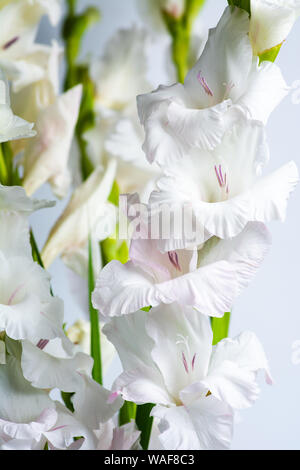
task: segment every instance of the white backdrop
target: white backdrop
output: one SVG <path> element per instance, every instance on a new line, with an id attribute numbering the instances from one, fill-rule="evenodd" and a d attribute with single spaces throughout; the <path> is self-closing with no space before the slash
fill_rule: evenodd
<path id="1" fill-rule="evenodd" d="M 253 408 L 242 412 L 237 421 L 232 449 L 300 449 L 300 365 L 293 365 L 291 358 L 292 354 L 292 345 L 296 340 L 300 340 L 300 307 L 299 303 L 300 283 L 300 252 L 298 243 L 300 236 L 299 212 L 300 208 L 300 186 L 291 197 L 286 224 L 274 223 L 270 226 L 273 237 L 273 248 L 264 264 L 251 286 L 243 293 L 234 306 L 230 334 L 233 336 L 246 329 L 254 330 L 262 342 L 269 358 L 275 382 L 273 387 L 266 386 L 261 379 L 262 391 L 260 399 Z M 275 169 L 289 160 L 294 159 L 299 165 L 300 104 L 296 105 L 297 98 L 300 103 L 300 92 L 294 91 L 272 115 L 267 128 L 271 152 L 271 160 L 268 171 Z M 135 0 L 80 0 L 81 7 L 93 4 L 100 6 L 102 14 L 102 22 L 91 31 L 85 41 L 83 54 L 90 52 L 100 56 L 107 39 L 119 28 L 142 23 L 136 11 Z M 66 320 L 70 323 L 83 314 L 70 283 L 70 274 L 60 261 L 56 261 L 50 269 L 53 279 L 54 292 L 65 300 Z M 298 79 L 300 85 L 300 20 L 282 48 L 277 62 L 281 67 L 288 84 L 295 84 Z M 64 204 L 59 202 L 55 208 L 36 214 L 31 218 L 40 246 L 44 243 L 49 229 L 61 211 Z M 163 46 L 166 40 L 162 38 L 161 43 L 153 45 L 150 61 L 151 65 L 151 78 L 155 87 L 165 79 Z M 201 16 L 204 29 L 215 26 L 226 4 L 226 0 L 207 0 Z M 53 30 L 46 21 L 42 21 L 38 39 L 47 43 L 50 37 L 59 36 L 59 30 Z M 105 382 L 109 384 L 118 370 L 118 364 L 114 363 Z M 38 191 L 37 196 L 52 197 L 48 187 Z"/>

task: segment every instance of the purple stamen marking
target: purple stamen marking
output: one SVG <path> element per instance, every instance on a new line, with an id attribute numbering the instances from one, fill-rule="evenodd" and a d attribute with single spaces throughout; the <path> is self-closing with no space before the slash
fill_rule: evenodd
<path id="1" fill-rule="evenodd" d="M 201 72 L 200 70 L 198 74 L 197 73 L 197 78 L 199 82 L 203 88 L 206 94 L 212 97 L 213 96 L 213 92 L 212 91 L 209 87 L 204 77 Z"/>
<path id="2" fill-rule="evenodd" d="M 171 263 L 174 267 L 176 270 L 181 271 L 181 268 L 179 262 L 178 256 L 176 251 L 169 251 L 168 254 L 169 259 Z"/>
<path id="3" fill-rule="evenodd" d="M 220 187 L 224 186 L 222 184 L 221 178 L 219 174 L 219 172 L 216 165 L 214 167 L 215 171 L 218 181 Z"/>
<path id="4" fill-rule="evenodd" d="M 42 350 L 46 347 L 49 342 L 49 340 L 41 339 L 37 344 L 36 346 L 40 349 Z"/>
<path id="5" fill-rule="evenodd" d="M 227 182 L 227 174 L 225 173 L 223 178 L 222 167 L 220 164 L 218 169 L 216 165 L 214 167 L 216 175 L 220 188 L 225 188 L 227 194 L 229 192 L 229 188 Z"/>
<path id="6" fill-rule="evenodd" d="M 194 371 L 195 364 L 196 358 L 196 353 L 195 353 L 192 359 L 192 370 Z"/>
<path id="7" fill-rule="evenodd" d="M 187 374 L 189 373 L 188 365 L 187 362 L 184 352 L 182 352 L 182 358 L 184 367 Z"/>
<path id="8" fill-rule="evenodd" d="M 19 40 L 19 37 L 17 36 L 13 38 L 6 43 L 4 44 L 2 48 L 5 50 L 12 46 L 15 43 Z"/>
<path id="9" fill-rule="evenodd" d="M 223 185 L 224 183 L 224 181 L 222 171 L 222 167 L 223 166 L 219 165 L 219 170 L 220 178 Z M 226 176 L 226 173 L 225 174 Z"/>
<path id="10" fill-rule="evenodd" d="M 56 427 L 51 430 L 52 432 L 55 431 L 66 428 L 68 426 L 64 425 L 63 425 Z"/>

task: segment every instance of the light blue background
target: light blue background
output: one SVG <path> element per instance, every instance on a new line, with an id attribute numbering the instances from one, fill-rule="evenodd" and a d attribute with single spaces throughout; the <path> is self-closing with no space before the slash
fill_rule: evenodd
<path id="1" fill-rule="evenodd" d="M 256 333 L 262 342 L 269 358 L 275 382 L 273 387 L 266 386 L 261 379 L 262 392 L 259 400 L 254 407 L 241 413 L 236 426 L 232 449 L 300 449 L 300 367 L 292 364 L 291 359 L 293 342 L 300 339 L 300 309 L 299 305 L 300 283 L 299 267 L 300 263 L 299 241 L 300 237 L 299 213 L 300 209 L 300 188 L 291 196 L 286 224 L 274 223 L 269 226 L 273 236 L 273 247 L 263 266 L 249 288 L 243 292 L 234 307 L 230 332 L 233 336 L 246 329 L 251 329 Z M 267 128 L 271 152 L 270 171 L 292 159 L 299 163 L 300 111 L 300 105 L 293 104 L 290 95 L 272 115 Z M 100 6 L 102 17 L 101 23 L 90 32 L 85 41 L 83 55 L 89 52 L 98 55 L 102 53 L 105 42 L 117 28 L 142 23 L 137 13 L 134 0 L 81 0 L 81 7 L 93 4 Z M 53 279 L 54 292 L 65 300 L 66 318 L 69 324 L 82 314 L 70 282 L 70 274 L 60 261 L 56 261 L 50 269 Z M 277 62 L 281 67 L 289 85 L 300 79 L 300 19 L 283 47 Z M 44 243 L 48 232 L 65 204 L 59 202 L 55 208 L 34 215 L 32 221 L 40 246 Z M 223 0 L 208 0 L 201 16 L 204 29 L 214 26 L 220 17 L 227 2 Z M 164 80 L 164 58 L 161 45 L 155 44 L 151 56 L 151 76 L 155 86 Z M 46 21 L 42 22 L 39 38 L 47 43 L 53 35 L 58 35 L 58 30 L 53 30 Z M 115 362 L 106 380 L 109 384 L 117 372 L 119 365 Z M 46 197 L 53 197 L 48 188 L 43 188 L 36 195 Z"/>

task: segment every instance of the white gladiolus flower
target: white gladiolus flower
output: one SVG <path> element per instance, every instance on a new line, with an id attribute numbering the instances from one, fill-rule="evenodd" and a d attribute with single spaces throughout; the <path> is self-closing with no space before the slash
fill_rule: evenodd
<path id="1" fill-rule="evenodd" d="M 36 121 L 40 112 L 47 107 L 54 103 L 59 92 L 59 66 L 62 53 L 62 49 L 55 40 L 50 46 L 37 44 L 33 44 L 27 57 L 22 56 L 21 62 L 12 62 L 12 67 L 10 75 L 12 82 L 12 94 L 11 98 L 13 108 L 22 118 L 32 122 Z M 0 67 L 2 64 L 0 57 Z"/>
<path id="2" fill-rule="evenodd" d="M 197 249 L 172 251 L 164 254 L 158 250 L 157 242 L 149 240 L 133 240 L 130 249 L 130 261 L 124 265 L 115 260 L 108 264 L 99 274 L 93 294 L 93 304 L 105 318 L 127 314 L 148 306 L 156 307 L 160 304 L 170 304 L 176 302 L 184 306 L 191 306 L 204 315 L 221 317 L 227 311 L 231 310 L 233 302 L 242 289 L 247 286 L 262 262 L 268 250 L 270 239 L 265 227 L 261 224 L 249 224 L 239 236 L 232 240 L 222 240 L 214 239 L 209 245 L 205 245 L 198 255 Z"/>
<path id="3" fill-rule="evenodd" d="M 150 313 L 138 312 L 125 318 L 115 319 L 105 327 L 105 332 L 120 354 L 124 371 L 114 384 L 111 400 L 119 394 L 126 400 L 133 401 L 138 404 L 151 403 L 156 405 L 151 414 L 159 420 L 160 440 L 165 449 L 172 450 L 224 449 L 229 447 L 231 442 L 234 411 L 250 407 L 258 397 L 259 391 L 256 379 L 258 370 L 265 370 L 267 382 L 272 383 L 267 360 L 261 345 L 255 335 L 250 332 L 243 333 L 236 338 L 223 340 L 216 347 L 212 347 L 212 335 L 209 319 L 199 315 L 192 309 L 175 305 L 154 309 Z"/>
<path id="4" fill-rule="evenodd" d="M 48 15 L 52 25 L 55 26 L 59 21 L 61 14 L 62 0 L 0 0 L 0 39 L 1 49 L 8 49 L 17 43 L 20 38 L 36 29 L 40 20 L 43 15 Z M 15 40 L 11 45 L 11 41 L 15 38 Z"/>
<path id="5" fill-rule="evenodd" d="M 28 195 L 32 195 L 41 185 L 47 181 L 49 182 L 54 192 L 59 197 L 66 196 L 71 179 L 68 169 L 68 160 L 75 127 L 77 121 L 81 98 L 82 88 L 80 84 L 57 98 L 56 102 L 48 107 L 42 110 L 38 116 L 36 124 L 37 136 L 29 142 L 25 149 L 24 160 L 24 176 L 23 185 Z"/>
<path id="6" fill-rule="evenodd" d="M 33 124 L 32 124 L 17 116 L 13 112 L 10 106 L 10 102 L 8 85 L 1 70 L 0 71 L 0 143 L 18 139 L 33 137 L 37 133 L 33 130 Z"/>
<path id="7" fill-rule="evenodd" d="M 145 191 L 145 186 L 154 178 L 158 171 L 155 167 L 151 167 L 145 159 L 141 148 L 144 136 L 142 127 L 139 122 L 136 107 L 136 95 L 150 90 L 151 86 L 146 77 L 148 68 L 146 51 L 148 47 L 149 37 L 145 30 L 135 28 L 119 30 L 108 44 L 103 57 L 91 64 L 91 75 L 96 85 L 95 107 L 98 115 L 96 127 L 85 134 L 89 154 L 95 166 L 103 164 L 112 157 L 118 160 L 117 180 L 122 192 L 130 192 L 138 190 Z"/>
<path id="8" fill-rule="evenodd" d="M 101 167 L 96 168 L 89 178 L 76 189 L 67 207 L 60 218 L 52 229 L 42 252 L 42 258 L 46 267 L 49 267 L 56 257 L 62 254 L 69 257 L 78 253 L 78 250 L 85 249 L 87 245 L 89 235 L 95 228 L 99 227 L 98 236 L 101 241 L 111 234 L 115 227 L 115 206 L 107 202 L 114 181 L 116 169 L 116 162 L 111 160 L 105 173 Z"/>
<path id="9" fill-rule="evenodd" d="M 283 43 L 287 37 L 300 14 L 300 0 L 251 0 L 250 38 L 254 52 L 257 55 Z"/>
<path id="10" fill-rule="evenodd" d="M 252 118 L 266 122 L 271 112 L 287 94 L 287 88 L 279 68 L 272 63 L 264 62 L 260 65 L 253 58 L 252 47 L 249 38 L 249 18 L 245 11 L 238 9 L 232 11 L 228 6 L 216 28 L 211 30 L 204 50 L 198 61 L 188 74 L 183 85 L 178 83 L 169 87 L 159 87 L 154 93 L 138 96 L 138 109 L 141 122 L 145 128 L 146 138 L 143 147 L 149 162 L 156 162 L 162 165 L 184 155 L 194 148 L 212 150 L 220 143 L 226 131 L 246 113 Z"/>
<path id="11" fill-rule="evenodd" d="M 43 83 L 43 86 L 40 85 L 39 89 L 40 93 L 39 100 L 46 102 L 45 101 L 45 92 L 49 92 L 46 88 L 45 82 L 49 82 L 57 93 L 58 89 L 58 63 L 62 54 L 62 49 L 55 40 L 51 46 L 33 43 L 29 46 L 29 51 L 17 58 L 12 59 L 0 56 L 0 66 L 5 72 L 8 79 L 12 81 L 12 89 L 13 93 L 17 94 L 30 85 L 36 84 L 35 85 Z M 23 98 L 29 100 L 27 98 L 24 91 Z M 33 111 L 31 109 L 31 115 L 33 115 Z M 30 111 L 25 110 L 25 112 L 30 112 Z"/>
<path id="12" fill-rule="evenodd" d="M 63 318 L 62 301 L 50 295 L 50 287 L 49 276 L 42 268 L 32 261 L 31 248 L 29 241 L 29 228 L 25 215 L 34 209 L 34 203 L 26 197 L 22 188 L 12 187 L 8 188 L 0 187 L 0 192 L 8 199 L 8 204 L 4 201 L 4 207 L 0 207 L 1 234 L 0 239 L 0 256 L 1 260 L 0 275 L 1 280 L 0 295 L 0 331 L 5 331 L 10 338 L 17 340 L 27 339 L 35 344 L 41 339 L 52 339 L 64 335 L 62 330 Z"/>
<path id="13" fill-rule="evenodd" d="M 148 90 L 150 86 L 147 77 L 147 72 L 148 66 L 146 53 L 149 41 L 149 36 L 145 30 L 135 27 L 128 29 L 120 29 L 110 41 L 107 45 L 104 55 L 99 59 L 91 64 L 90 70 L 92 78 L 96 85 L 96 97 L 95 101 L 96 107 L 101 110 L 102 107 L 109 109 L 122 111 L 133 107 L 136 99 L 137 90 Z"/>
<path id="14" fill-rule="evenodd" d="M 36 44 L 34 42 L 40 19 L 45 14 L 49 15 L 52 24 L 56 25 L 59 20 L 61 11 L 62 0 L 2 0 L 0 3 L 0 67 L 3 68 L 9 80 L 13 81 L 13 90 L 18 91 L 23 87 L 33 82 L 40 80 L 45 74 L 45 61 L 49 52 L 50 48 L 47 46 Z"/>
<path id="15" fill-rule="evenodd" d="M 200 244 L 212 236 L 224 239 L 234 237 L 241 233 L 248 222 L 255 221 L 265 223 L 274 220 L 284 221 L 286 212 L 287 201 L 299 180 L 298 171 L 294 162 L 290 162 L 268 176 L 261 176 L 262 170 L 269 158 L 269 150 L 267 146 L 263 126 L 258 122 L 241 119 L 239 125 L 235 125 L 226 135 L 221 144 L 212 152 L 196 150 L 190 151 L 184 158 L 164 168 L 164 176 L 157 181 L 158 191 L 153 192 L 150 198 L 150 206 L 154 214 L 160 211 L 168 203 L 178 214 L 185 206 L 189 206 L 201 229 L 195 235 L 194 240 L 176 239 L 161 241 L 161 247 L 165 250 L 170 250 L 187 247 L 189 243 Z"/>

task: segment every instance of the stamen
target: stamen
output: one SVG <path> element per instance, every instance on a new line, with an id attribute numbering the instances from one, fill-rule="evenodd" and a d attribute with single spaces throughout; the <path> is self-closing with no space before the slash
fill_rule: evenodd
<path id="1" fill-rule="evenodd" d="M 198 74 L 197 73 L 197 78 L 199 82 L 203 88 L 206 94 L 212 97 L 213 97 L 213 93 L 211 89 L 209 87 L 204 77 L 201 72 L 200 70 Z"/>
<path id="2" fill-rule="evenodd" d="M 195 353 L 192 359 L 192 370 L 194 371 L 195 364 L 196 358 L 196 353 Z"/>
<path id="3" fill-rule="evenodd" d="M 49 340 L 41 339 L 37 344 L 36 346 L 41 350 L 42 350 L 46 347 L 49 342 Z"/>
<path id="4" fill-rule="evenodd" d="M 222 167 L 223 166 L 219 165 L 219 170 L 220 178 L 223 185 L 224 183 L 222 172 Z M 225 175 L 226 177 L 226 172 Z"/>
<path id="5" fill-rule="evenodd" d="M 179 262 L 178 256 L 176 251 L 169 251 L 168 254 L 169 259 L 171 263 L 176 270 L 181 271 L 181 268 Z"/>
<path id="6" fill-rule="evenodd" d="M 56 427 L 52 429 L 51 428 L 51 432 L 66 428 L 68 426 L 66 425 L 63 425 Z"/>
<path id="7" fill-rule="evenodd" d="M 17 36 L 13 38 L 3 45 L 2 49 L 5 50 L 12 46 L 15 43 L 19 40 L 19 37 Z"/>
<path id="8" fill-rule="evenodd" d="M 225 173 L 223 177 L 222 167 L 220 164 L 218 168 L 216 165 L 214 167 L 216 175 L 220 188 L 225 188 L 226 193 L 228 194 L 229 192 L 229 187 L 227 183 L 227 174 Z"/>
<path id="9" fill-rule="evenodd" d="M 182 352 L 182 358 L 184 367 L 187 374 L 189 373 L 188 365 L 187 362 L 184 352 Z"/>
<path id="10" fill-rule="evenodd" d="M 214 167 L 215 171 L 218 181 L 220 187 L 222 187 L 222 183 L 218 170 L 216 164 Z"/>

